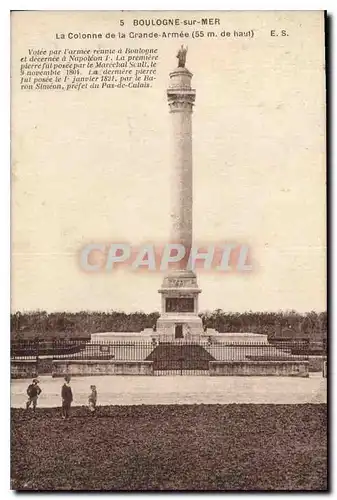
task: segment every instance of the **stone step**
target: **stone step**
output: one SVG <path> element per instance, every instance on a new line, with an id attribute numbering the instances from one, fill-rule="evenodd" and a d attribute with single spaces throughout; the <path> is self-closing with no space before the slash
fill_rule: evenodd
<path id="1" fill-rule="evenodd" d="M 153 361 L 154 365 L 153 364 L 154 371 L 159 370 L 177 370 L 181 369 L 186 370 L 209 370 L 209 362 L 216 359 L 200 345 L 178 344 L 172 343 L 168 343 L 161 343 L 147 356 L 146 361 Z"/>

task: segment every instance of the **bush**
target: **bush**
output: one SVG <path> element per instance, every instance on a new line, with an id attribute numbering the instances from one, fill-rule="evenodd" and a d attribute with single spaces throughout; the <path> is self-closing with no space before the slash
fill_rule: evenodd
<path id="1" fill-rule="evenodd" d="M 123 332 L 139 332 L 146 328 L 152 328 L 156 323 L 159 316 L 159 312 L 145 313 L 141 312 L 127 313 L 118 311 L 102 312 L 92 312 L 84 311 L 75 313 L 67 312 L 60 312 L 48 313 L 44 311 L 25 312 L 25 313 L 18 312 L 11 314 L 11 336 L 17 340 L 38 337 L 44 338 L 61 337 L 89 337 L 93 333 L 110 331 Z M 316 339 L 326 336 L 327 326 L 327 312 L 318 313 L 312 312 L 301 314 L 294 311 L 278 312 L 256 312 L 232 313 L 218 309 L 213 312 L 206 311 L 200 315 L 206 328 L 213 328 L 221 332 L 250 332 L 267 334 L 272 337 L 276 337 L 285 332 L 294 338 L 305 337 Z"/>

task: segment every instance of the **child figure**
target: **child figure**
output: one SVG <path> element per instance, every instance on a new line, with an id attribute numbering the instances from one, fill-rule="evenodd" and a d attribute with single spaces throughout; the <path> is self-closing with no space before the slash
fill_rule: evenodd
<path id="1" fill-rule="evenodd" d="M 96 411 L 97 395 L 96 385 L 92 385 L 90 386 L 91 392 L 88 398 L 88 402 L 89 408 L 93 415 Z"/>
<path id="2" fill-rule="evenodd" d="M 26 403 L 26 410 L 29 408 L 32 403 L 33 409 L 34 413 L 35 412 L 38 398 L 42 391 L 38 384 L 40 382 L 36 379 L 34 379 L 30 385 L 29 385 L 27 390 L 28 400 Z"/>

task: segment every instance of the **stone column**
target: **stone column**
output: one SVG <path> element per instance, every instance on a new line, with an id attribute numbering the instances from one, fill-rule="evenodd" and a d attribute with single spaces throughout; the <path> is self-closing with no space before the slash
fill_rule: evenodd
<path id="1" fill-rule="evenodd" d="M 170 242 L 184 245 L 188 256 L 193 242 L 192 221 L 193 197 L 192 152 L 192 110 L 196 95 L 195 90 L 191 88 L 192 73 L 186 67 L 179 67 L 170 73 L 170 82 L 167 93 L 172 129 L 171 133 L 172 165 L 171 181 Z M 198 315 L 198 295 L 201 291 L 198 287 L 196 275 L 193 271 L 186 270 L 187 259 L 169 270 L 159 291 L 162 295 L 162 311 L 157 323 L 157 331 L 161 341 L 173 341 L 181 337 L 182 329 L 183 339 L 198 341 L 202 333 L 202 322 Z"/>
<path id="2" fill-rule="evenodd" d="M 171 233 L 170 238 L 172 243 L 179 243 L 184 245 L 187 250 L 192 246 L 192 211 L 193 203 L 192 150 L 192 110 L 196 95 L 195 90 L 191 88 L 191 82 L 192 74 L 185 68 L 178 68 L 170 73 L 170 84 L 167 90 L 167 95 L 171 118 L 172 130 L 171 135 L 172 163 L 171 186 Z"/>

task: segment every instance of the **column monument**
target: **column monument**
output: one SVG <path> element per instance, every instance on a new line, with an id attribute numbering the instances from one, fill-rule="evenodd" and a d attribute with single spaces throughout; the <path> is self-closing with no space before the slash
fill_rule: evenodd
<path id="1" fill-rule="evenodd" d="M 177 55 L 178 61 L 178 67 L 169 74 L 170 82 L 167 91 L 167 96 L 170 112 L 172 127 L 171 135 L 172 141 L 171 209 L 171 228 L 170 243 L 183 245 L 188 257 L 192 243 L 193 178 L 192 173 L 192 114 L 196 93 L 191 87 L 192 73 L 185 67 L 187 51 L 182 45 Z M 157 332 L 161 341 L 172 341 L 179 339 L 198 341 L 203 331 L 201 319 L 198 315 L 198 296 L 201 291 L 198 286 L 196 274 L 191 270 L 187 269 L 187 259 L 179 262 L 177 268 L 171 268 L 164 278 L 160 291 L 161 297 L 161 315 L 157 323 Z"/>

